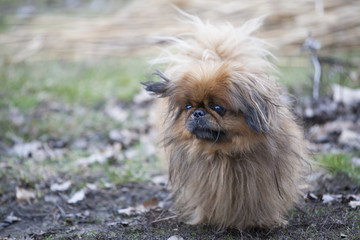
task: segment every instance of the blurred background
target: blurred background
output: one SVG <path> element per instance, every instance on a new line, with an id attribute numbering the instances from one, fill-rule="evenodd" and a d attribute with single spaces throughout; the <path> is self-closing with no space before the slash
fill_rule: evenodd
<path id="1" fill-rule="evenodd" d="M 41 202 L 56 192 L 61 192 L 63 201 L 82 202 L 93 191 L 122 191 L 121 186 L 126 183 L 154 181 L 155 176 L 163 176 L 164 168 L 158 157 L 153 134 L 149 121 L 152 99 L 143 91 L 140 82 L 150 80 L 153 70 L 147 62 L 158 55 L 160 47 L 166 46 L 166 42 L 158 41 L 158 36 L 176 35 L 188 30 L 188 26 L 178 21 L 178 14 L 173 5 L 213 23 L 229 22 L 237 26 L 252 18 L 267 16 L 257 35 L 272 44 L 271 51 L 277 58 L 276 63 L 279 69 L 278 78 L 282 87 L 293 96 L 289 100 L 298 119 L 305 124 L 309 149 L 317 160 L 332 173 L 341 172 L 360 183 L 360 120 L 360 2 L 356 0 L 307 0 L 301 1 L 263 0 L 241 1 L 199 0 L 125 0 L 121 1 L 109 0 L 0 0 L 0 194 L 1 216 L 4 220 L 12 211 L 15 201 L 28 203 Z M 116 205 L 125 207 L 152 197 L 153 191 L 139 191 L 135 194 L 116 198 Z M 4 222 L 0 228 L 11 229 L 18 221 Z M 65 183 L 62 190 L 51 190 L 52 185 Z M 77 192 L 83 192 L 84 198 L 72 199 Z M 165 176 L 155 181 L 167 182 Z M 156 195 L 159 200 L 164 197 Z"/>

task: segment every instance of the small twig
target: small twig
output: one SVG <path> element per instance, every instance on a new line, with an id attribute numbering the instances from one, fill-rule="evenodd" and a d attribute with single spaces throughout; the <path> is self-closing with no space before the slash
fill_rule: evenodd
<path id="1" fill-rule="evenodd" d="M 152 223 L 155 223 L 168 220 L 173 219 L 178 217 L 178 214 L 171 216 L 159 219 L 152 221 Z"/>
<path id="2" fill-rule="evenodd" d="M 159 216 L 156 218 L 158 219 L 162 217 L 166 211 L 167 210 L 163 209 Z"/>
<path id="3" fill-rule="evenodd" d="M 328 219 L 330 215 L 329 213 L 326 217 L 325 221 L 323 223 L 320 228 L 321 229 L 323 229 L 328 220 Z"/>
<path id="4" fill-rule="evenodd" d="M 59 204 L 55 203 L 55 205 L 59 210 L 61 214 L 62 217 L 66 216 L 66 212 L 64 210 Z"/>
<path id="5" fill-rule="evenodd" d="M 28 214 L 21 212 L 17 209 L 13 209 L 15 213 L 19 216 L 23 218 L 33 218 L 38 217 L 42 218 L 40 217 L 45 217 L 49 215 L 48 213 L 38 213 Z"/>

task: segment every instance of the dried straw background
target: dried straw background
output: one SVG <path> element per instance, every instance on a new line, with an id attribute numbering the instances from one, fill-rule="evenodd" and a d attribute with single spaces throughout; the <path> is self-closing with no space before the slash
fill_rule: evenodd
<path id="1" fill-rule="evenodd" d="M 1 53 L 11 57 L 11 61 L 18 62 L 26 59 L 53 58 L 65 58 L 78 59 L 113 56 L 121 57 L 150 55 L 156 46 L 161 45 L 153 37 L 167 35 L 173 35 L 185 31 L 187 26 L 178 22 L 176 18 L 178 14 L 171 4 L 175 5 L 192 14 L 198 15 L 204 19 L 208 19 L 212 22 L 223 22 L 227 21 L 235 25 L 239 25 L 248 19 L 265 15 L 267 19 L 259 34 L 276 47 L 274 51 L 276 55 L 289 56 L 299 54 L 301 47 L 310 31 L 313 37 L 321 42 L 323 50 L 352 49 L 360 47 L 360 0 L 306 0 L 298 1 L 276 0 L 229 1 L 211 0 L 132 0 L 122 7 L 109 13 L 92 16 L 40 15 L 36 16 L 29 20 L 16 25 L 10 30 L 0 35 Z"/>

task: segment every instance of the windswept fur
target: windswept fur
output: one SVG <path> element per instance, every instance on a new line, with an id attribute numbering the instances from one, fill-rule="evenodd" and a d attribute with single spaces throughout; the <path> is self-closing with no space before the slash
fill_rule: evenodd
<path id="1" fill-rule="evenodd" d="M 202 22 L 199 18 L 183 13 L 195 29 L 193 33 L 185 34 L 178 38 L 165 38 L 173 43 L 156 62 L 169 65 L 165 73 L 156 72 L 162 81 L 144 83 L 147 90 L 165 99 L 163 106 L 168 114 L 164 119 L 165 130 L 163 134 L 163 141 L 166 153 L 170 161 L 169 168 L 170 183 L 176 207 L 189 224 L 210 223 L 220 228 L 235 227 L 242 229 L 249 227 L 271 227 L 286 224 L 285 215 L 297 200 L 299 195 L 299 186 L 302 180 L 306 156 L 301 130 L 295 123 L 291 114 L 280 98 L 280 90 L 269 74 L 274 68 L 267 58 L 272 55 L 265 49 L 265 42 L 250 35 L 260 27 L 261 19 L 251 20 L 237 30 L 229 24 L 217 26 Z"/>

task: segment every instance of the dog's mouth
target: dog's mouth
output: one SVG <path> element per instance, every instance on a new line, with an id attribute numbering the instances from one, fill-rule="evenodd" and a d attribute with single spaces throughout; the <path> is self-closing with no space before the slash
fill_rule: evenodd
<path id="1" fill-rule="evenodd" d="M 215 142 L 213 143 L 220 141 L 225 138 L 225 133 L 222 131 L 217 131 L 209 129 L 203 128 L 197 128 L 193 130 L 192 133 L 193 134 L 199 139 L 210 141 Z"/>
<path id="2" fill-rule="evenodd" d="M 214 123 L 212 123 L 204 117 L 203 117 L 196 119 L 192 119 L 188 121 L 186 121 L 186 127 L 189 131 L 191 133 L 198 139 L 209 141 L 216 143 L 221 141 L 226 138 L 226 133 L 222 130 L 218 124 Z"/>

